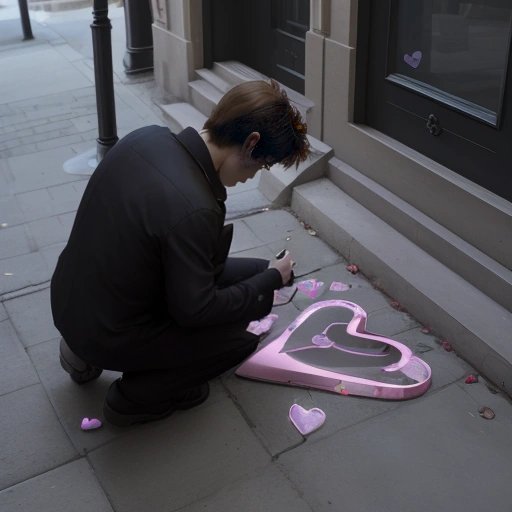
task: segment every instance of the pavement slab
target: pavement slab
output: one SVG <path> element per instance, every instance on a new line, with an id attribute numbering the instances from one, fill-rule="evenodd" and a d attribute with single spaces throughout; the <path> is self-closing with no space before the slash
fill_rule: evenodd
<path id="1" fill-rule="evenodd" d="M 275 254 L 283 249 L 288 249 L 292 257 L 296 262 L 294 269 L 295 277 L 301 277 L 307 275 L 324 267 L 330 266 L 343 261 L 342 257 L 323 241 L 319 237 L 310 235 L 303 227 L 292 232 L 288 232 L 283 241 L 270 242 L 268 245 Z"/>
<path id="2" fill-rule="evenodd" d="M 0 373 L 0 396 L 25 387 L 38 383 L 39 379 L 28 356 L 19 340 L 13 327 L 9 320 L 4 320 L 0 322 L 0 359 L 2 362 L 2 370 Z M 0 318 L 3 317 L 0 310 Z"/>
<path id="3" fill-rule="evenodd" d="M 3 187 L 0 177 L 0 224 L 6 224 L 9 226 L 13 226 L 21 224 L 24 222 L 24 216 L 20 208 L 14 195 L 8 195 L 5 189 L 1 188 Z M 4 191 L 6 194 L 3 195 Z"/>
<path id="4" fill-rule="evenodd" d="M 421 326 L 413 317 L 406 313 L 387 307 L 386 307 L 375 311 L 368 315 L 367 324 L 367 330 L 373 332 L 387 336 L 392 337 L 409 330 L 419 327 Z"/>
<path id="5" fill-rule="evenodd" d="M 33 221 L 28 224 L 28 228 L 30 232 L 31 237 L 35 242 L 38 249 L 61 243 L 67 243 L 75 217 L 75 212 L 70 212 L 70 213 L 58 215 Z"/>
<path id="6" fill-rule="evenodd" d="M 104 421 L 103 414 L 103 405 L 105 396 L 111 383 L 122 375 L 118 372 L 104 370 L 98 379 L 82 385 L 75 384 L 69 376 L 61 367 L 59 361 L 59 347 L 60 337 L 28 348 L 28 352 L 45 390 L 64 428 L 75 447 L 81 454 L 85 454 L 131 431 L 116 427 Z M 207 403 L 212 404 L 226 397 L 226 393 L 218 379 L 210 382 L 210 395 Z M 80 428 L 81 422 L 84 417 L 100 419 L 104 424 L 99 430 L 83 432 Z"/>
<path id="7" fill-rule="evenodd" d="M 354 275 L 347 271 L 345 262 L 335 264 L 325 267 L 308 274 L 302 276 L 296 279 L 296 283 L 312 279 L 323 282 L 323 286 L 319 289 L 316 297 L 312 298 L 299 290 L 293 300 L 297 308 L 304 310 L 315 302 L 327 300 L 344 300 L 354 302 L 361 306 L 368 314 L 372 312 L 389 306 L 388 300 L 382 293 L 374 289 L 366 279 L 359 275 Z M 338 282 L 344 284 L 350 288 L 345 291 L 331 291 L 330 287 L 333 282 Z"/>
<path id="8" fill-rule="evenodd" d="M 3 303 L 0 302 L 0 322 L 4 322 L 3 321 L 8 319 L 8 316 L 4 306 Z"/>
<path id="9" fill-rule="evenodd" d="M 346 512 L 394 512 L 399 510 L 430 511 L 434 510 L 476 512 L 491 510 L 498 512 L 509 512 L 512 501 L 512 488 L 510 484 L 510 460 L 512 453 L 509 428 L 499 422 L 482 419 L 477 413 L 478 403 L 456 385 L 452 385 L 422 400 L 414 401 L 407 406 L 338 432 L 332 436 L 313 443 L 307 443 L 279 458 L 279 465 L 291 481 L 303 491 L 303 497 L 316 512 L 339 510 Z"/>
<path id="10" fill-rule="evenodd" d="M 180 512 L 213 512 L 237 510 L 247 512 L 314 512 L 300 496 L 300 492 L 292 487 L 290 483 L 274 465 L 269 465 L 264 472 L 252 478 L 234 483 L 223 488 L 218 492 L 181 509 Z"/>
<path id="11" fill-rule="evenodd" d="M 91 85 L 90 81 L 72 65 L 63 60 L 61 55 L 53 48 L 43 45 L 32 45 L 30 53 L 25 50 L 10 52 L 6 54 L 0 51 L 0 65 L 4 69 L 9 69 L 12 79 L 0 82 L 0 103 L 20 100 L 40 96 L 51 93 L 62 92 Z M 38 80 L 34 81 L 33 76 L 38 76 Z M 23 83 L 23 87 L 18 86 Z"/>
<path id="12" fill-rule="evenodd" d="M 0 260 L 0 296 L 14 291 L 21 290 L 25 288 L 47 282 L 51 276 L 49 268 L 43 256 L 38 251 Z"/>
<path id="13" fill-rule="evenodd" d="M 50 280 L 52 276 L 56 266 L 59 257 L 61 253 L 64 249 L 67 243 L 60 243 L 49 246 L 41 248 L 40 252 L 49 270 L 48 280 Z"/>
<path id="14" fill-rule="evenodd" d="M 53 323 L 50 304 L 50 287 L 42 290 L 5 301 L 4 305 L 23 345 L 27 347 L 59 337 L 59 333 Z"/>
<path id="15" fill-rule="evenodd" d="M 286 238 L 291 236 L 295 232 L 303 229 L 299 222 L 290 212 L 283 210 L 271 210 L 264 213 L 247 217 L 243 220 L 247 225 L 255 234 L 261 240 L 266 243 L 278 241 L 286 241 Z"/>
<path id="16" fill-rule="evenodd" d="M 113 512 L 113 509 L 89 465 L 84 458 L 67 464 L 30 479 L 0 492 L 0 509 L 4 512 L 51 512 L 62 511 L 85 512 Z"/>
<path id="17" fill-rule="evenodd" d="M 98 418 L 103 422 L 103 404 L 105 395 L 110 385 L 120 374 L 116 372 L 104 371 L 97 380 L 81 385 L 74 383 L 66 372 L 61 368 L 59 360 L 59 347 L 60 337 L 28 348 L 28 352 L 47 395 L 60 420 L 61 424 L 77 451 L 83 454 L 108 442 L 123 434 L 122 430 L 105 423 L 101 429 L 83 432 L 80 427 L 83 417 Z"/>
<path id="18" fill-rule="evenodd" d="M 5 259 L 32 252 L 35 250 L 35 246 L 34 241 L 31 237 L 25 226 L 20 225 L 1 229 L 0 230 L 0 259 Z"/>
<path id="19" fill-rule="evenodd" d="M 0 410 L 9 412 L 0 415 L 0 430 L 2 434 L 2 441 L 0 445 L 0 460 L 2 464 L 2 470 L 0 474 L 0 489 L 6 488 L 66 463 L 77 458 L 78 454 L 72 445 L 61 425 L 41 385 L 37 384 L 13 392 L 6 395 L 0 396 Z"/>
<path id="20" fill-rule="evenodd" d="M 233 238 L 231 246 L 231 252 L 235 253 L 254 248 L 265 244 L 249 229 L 246 223 L 242 220 L 236 220 L 231 223 L 233 223 Z"/>
<path id="21" fill-rule="evenodd" d="M 160 422 L 141 426 L 119 439 L 89 453 L 89 460 L 116 510 L 139 512 L 143 510 L 165 510 L 170 512 L 207 497 L 229 484 L 255 476 L 269 464 L 270 456 L 261 446 L 233 403 L 227 398 L 210 404 L 206 403 L 189 411 L 179 412 Z"/>

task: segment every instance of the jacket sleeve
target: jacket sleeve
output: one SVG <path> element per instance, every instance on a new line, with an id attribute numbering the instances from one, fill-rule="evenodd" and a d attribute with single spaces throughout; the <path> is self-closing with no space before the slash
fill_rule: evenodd
<path id="1" fill-rule="evenodd" d="M 177 325 L 198 327 L 228 323 L 247 322 L 262 318 L 271 311 L 273 301 L 274 291 L 282 286 L 280 273 L 275 269 L 269 269 L 236 284 L 220 289 L 215 285 L 215 275 L 217 255 L 222 224 L 221 217 L 212 210 L 201 210 L 192 213 L 171 229 L 166 238 L 163 250 L 163 262 L 168 313 Z"/>

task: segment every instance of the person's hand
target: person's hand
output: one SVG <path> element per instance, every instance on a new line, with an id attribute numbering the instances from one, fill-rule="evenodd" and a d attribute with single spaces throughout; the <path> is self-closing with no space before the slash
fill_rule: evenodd
<path id="1" fill-rule="evenodd" d="M 271 261 L 268 268 L 276 268 L 280 272 L 282 279 L 283 287 L 291 283 L 293 274 L 292 270 L 295 262 L 291 257 L 290 252 L 286 251 L 283 257 L 277 258 Z"/>

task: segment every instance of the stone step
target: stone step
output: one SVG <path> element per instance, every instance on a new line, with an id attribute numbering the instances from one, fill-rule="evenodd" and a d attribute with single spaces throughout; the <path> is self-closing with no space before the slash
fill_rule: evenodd
<path id="1" fill-rule="evenodd" d="M 353 151 L 359 154 L 357 165 L 343 157 L 346 162 L 405 201 L 502 265 L 508 270 L 512 270 L 512 204 L 443 166 L 372 128 L 355 126 L 353 130 L 364 132 L 364 136 L 354 138 L 352 145 Z M 379 157 L 378 164 L 375 163 L 377 153 Z"/>
<path id="2" fill-rule="evenodd" d="M 224 94 L 231 88 L 233 87 L 233 84 L 225 80 L 218 74 L 211 70 L 206 68 L 205 68 L 195 70 L 197 76 L 201 79 L 206 81 L 215 87 Z"/>
<path id="3" fill-rule="evenodd" d="M 207 81 L 202 79 L 189 82 L 190 100 L 192 105 L 198 110 L 208 117 L 211 113 L 213 109 L 224 95 L 218 88 Z"/>
<path id="4" fill-rule="evenodd" d="M 272 167 L 270 172 L 263 172 L 260 179 L 259 186 L 260 191 L 271 201 L 274 207 L 281 207 L 290 204 L 293 188 L 299 185 L 319 178 L 325 175 L 329 159 L 333 156 L 333 151 L 331 147 L 313 137 L 308 135 L 308 139 L 311 147 L 311 151 L 310 155 L 306 161 L 300 163 L 297 168 L 293 167 L 286 169 L 282 166 L 277 164 Z"/>
<path id="5" fill-rule="evenodd" d="M 512 310 L 512 272 L 493 259 L 400 198 L 344 162 L 336 158 L 332 158 L 328 165 L 327 177 L 347 194 L 420 247 L 508 310 Z"/>
<path id="6" fill-rule="evenodd" d="M 223 80 L 233 86 L 242 82 L 252 80 L 268 80 L 269 77 L 237 61 L 226 61 L 222 62 L 215 62 L 212 71 Z M 314 103 L 303 95 L 282 84 L 281 86 L 286 92 L 290 100 L 297 108 L 301 113 L 306 120 L 308 115 L 314 107 Z"/>
<path id="7" fill-rule="evenodd" d="M 221 62 L 214 62 L 212 72 L 214 73 L 233 86 L 245 81 L 254 80 L 268 80 L 267 76 L 255 70 L 244 64 L 237 61 L 225 61 Z"/>
<path id="8" fill-rule="evenodd" d="M 452 344 L 456 352 L 507 393 L 512 395 L 512 345 L 509 340 L 512 329 L 512 314 L 505 308 L 407 238 L 344 192 L 326 177 L 298 186 L 293 191 L 291 207 L 302 219 L 313 227 L 325 241 L 343 254 L 350 262 L 358 264 L 362 272 L 376 285 L 398 301 L 423 324 L 429 326 Z"/>
<path id="9" fill-rule="evenodd" d="M 192 127 L 198 131 L 202 129 L 207 117 L 191 105 L 188 103 L 171 103 L 173 104 L 159 105 L 162 111 L 167 125 L 173 132 L 177 133 L 187 127 Z"/>

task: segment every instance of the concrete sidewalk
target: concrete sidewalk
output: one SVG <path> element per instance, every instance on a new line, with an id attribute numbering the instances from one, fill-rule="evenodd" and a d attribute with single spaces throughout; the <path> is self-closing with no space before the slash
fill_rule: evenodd
<path id="1" fill-rule="evenodd" d="M 116 372 L 104 372 L 97 381 L 77 387 L 61 369 L 58 359 L 59 334 L 52 324 L 49 302 L 49 282 L 57 258 L 65 244 L 88 177 L 63 173 L 63 162 L 95 146 L 97 127 L 90 39 L 90 9 L 48 14 L 31 12 L 35 41 L 21 43 L 21 26 L 11 0 L 0 12 L 0 349 L 0 510 L 97 512 L 184 511 L 310 511 L 377 512 L 388 511 L 511 512 L 512 405 L 483 380 L 469 386 L 463 380 L 475 371 L 453 353 L 444 351 L 437 336 L 424 333 L 414 318 L 390 305 L 391 299 L 372 287 L 362 274 L 353 275 L 346 270 L 346 262 L 287 210 L 270 210 L 255 181 L 229 190 L 228 215 L 236 225 L 232 251 L 238 255 L 270 257 L 286 246 L 297 258 L 299 279 L 316 278 L 327 284 L 317 300 L 340 298 L 356 302 L 368 312 L 368 330 L 402 341 L 432 366 L 433 386 L 423 397 L 404 402 L 367 399 L 239 379 L 232 371 L 211 383 L 211 397 L 202 406 L 154 423 L 122 430 L 106 424 L 99 430 L 84 433 L 79 427 L 83 416 L 102 418 L 103 397 Z M 123 74 L 124 30 L 123 9 L 111 6 L 117 116 L 119 136 L 146 124 L 165 124 L 154 101 L 158 99 L 151 75 L 130 80 Z M 328 417 L 322 428 L 304 439 L 290 423 L 287 412 L 293 403 L 323 409 Z M 312 300 L 298 293 L 290 304 L 274 308 L 279 318 L 265 342 L 277 336 Z M 490 406 L 497 415 L 491 422 L 478 416 L 480 406 Z M 347 292 L 328 292 L 332 280 L 352 285 Z"/>

